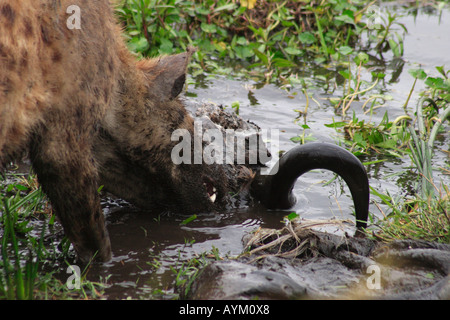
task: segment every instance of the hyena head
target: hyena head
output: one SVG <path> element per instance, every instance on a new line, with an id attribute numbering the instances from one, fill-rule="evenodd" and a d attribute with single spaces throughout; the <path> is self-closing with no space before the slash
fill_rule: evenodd
<path id="1" fill-rule="evenodd" d="M 139 61 L 137 65 L 138 74 L 122 83 L 117 101 L 121 101 L 111 109 L 102 125 L 94 150 L 99 166 L 101 184 L 110 192 L 143 208 L 184 213 L 210 212 L 223 207 L 228 191 L 228 180 L 224 171 L 224 166 L 216 164 L 209 165 L 203 162 L 194 161 L 194 120 L 177 97 L 184 87 L 186 75 L 186 67 L 193 50 L 189 48 L 186 53 Z M 189 147 L 183 151 L 188 153 L 189 161 L 180 162 L 174 161 L 173 150 L 181 142 L 173 137 L 173 132 L 182 131 Z"/>

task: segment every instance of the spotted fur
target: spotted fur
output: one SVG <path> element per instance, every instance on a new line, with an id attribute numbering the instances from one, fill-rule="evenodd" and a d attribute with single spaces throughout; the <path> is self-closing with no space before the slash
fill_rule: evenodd
<path id="1" fill-rule="evenodd" d="M 153 210 L 177 210 L 187 212 L 209 211 L 219 204 L 211 203 L 204 185 L 211 184 L 217 186 L 219 198 L 227 192 L 220 167 L 197 165 L 174 165 L 169 155 L 176 142 L 170 140 L 173 130 L 183 128 L 193 133 L 193 121 L 177 97 L 184 84 L 186 68 L 192 50 L 182 54 L 138 61 L 127 49 L 108 0 L 2 0 L 0 4 L 0 102 L 0 166 L 4 166 L 27 151 L 38 178 L 78 255 L 82 261 L 87 261 L 95 255 L 101 262 L 111 258 L 111 247 L 101 208 L 97 188 L 103 184 L 107 190 L 140 206 Z M 66 11 L 69 5 L 77 5 L 81 10 L 81 29 L 68 29 L 66 22 L 70 15 Z"/>

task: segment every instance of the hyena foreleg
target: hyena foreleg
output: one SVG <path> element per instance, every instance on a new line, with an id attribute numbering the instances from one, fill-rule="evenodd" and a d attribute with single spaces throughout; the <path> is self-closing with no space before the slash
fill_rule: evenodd
<path id="1" fill-rule="evenodd" d="M 57 133 L 52 132 L 43 132 L 33 138 L 30 150 L 30 157 L 40 184 L 47 195 L 58 218 L 63 226 L 65 233 L 73 245 L 81 262 L 88 263 L 94 256 L 97 261 L 108 261 L 111 257 L 111 247 L 109 237 L 105 225 L 104 217 L 100 204 L 100 198 L 98 192 L 98 174 L 92 154 L 90 139 L 77 132 L 64 130 Z"/>

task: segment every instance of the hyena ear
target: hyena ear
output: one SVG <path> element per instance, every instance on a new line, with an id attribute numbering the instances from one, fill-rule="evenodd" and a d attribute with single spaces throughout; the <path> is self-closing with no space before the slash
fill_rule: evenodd
<path id="1" fill-rule="evenodd" d="M 158 97 L 161 101 L 172 100 L 180 94 L 184 87 L 186 76 L 187 66 L 192 55 L 196 50 L 195 48 L 189 47 L 185 53 L 155 58 L 148 60 L 143 60 L 138 63 L 138 67 L 144 72 L 149 80 L 149 89 L 152 95 Z"/>

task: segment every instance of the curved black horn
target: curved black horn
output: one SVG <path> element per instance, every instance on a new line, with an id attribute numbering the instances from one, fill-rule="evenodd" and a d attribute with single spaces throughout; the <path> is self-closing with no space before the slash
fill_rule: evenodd
<path id="1" fill-rule="evenodd" d="M 367 224 L 369 200 L 369 185 L 366 170 L 359 160 L 350 152 L 336 145 L 325 143 L 311 143 L 298 146 L 285 153 L 280 159 L 277 166 L 271 171 L 278 170 L 278 171 L 265 176 L 258 173 L 253 182 L 251 188 L 252 195 L 259 200 L 269 209 L 287 209 L 295 205 L 296 199 L 292 192 L 296 180 L 303 174 L 314 169 L 323 169 L 330 170 L 342 177 L 347 184 L 351 192 L 354 203 L 356 215 L 356 225 L 358 229 L 365 228 Z"/>

